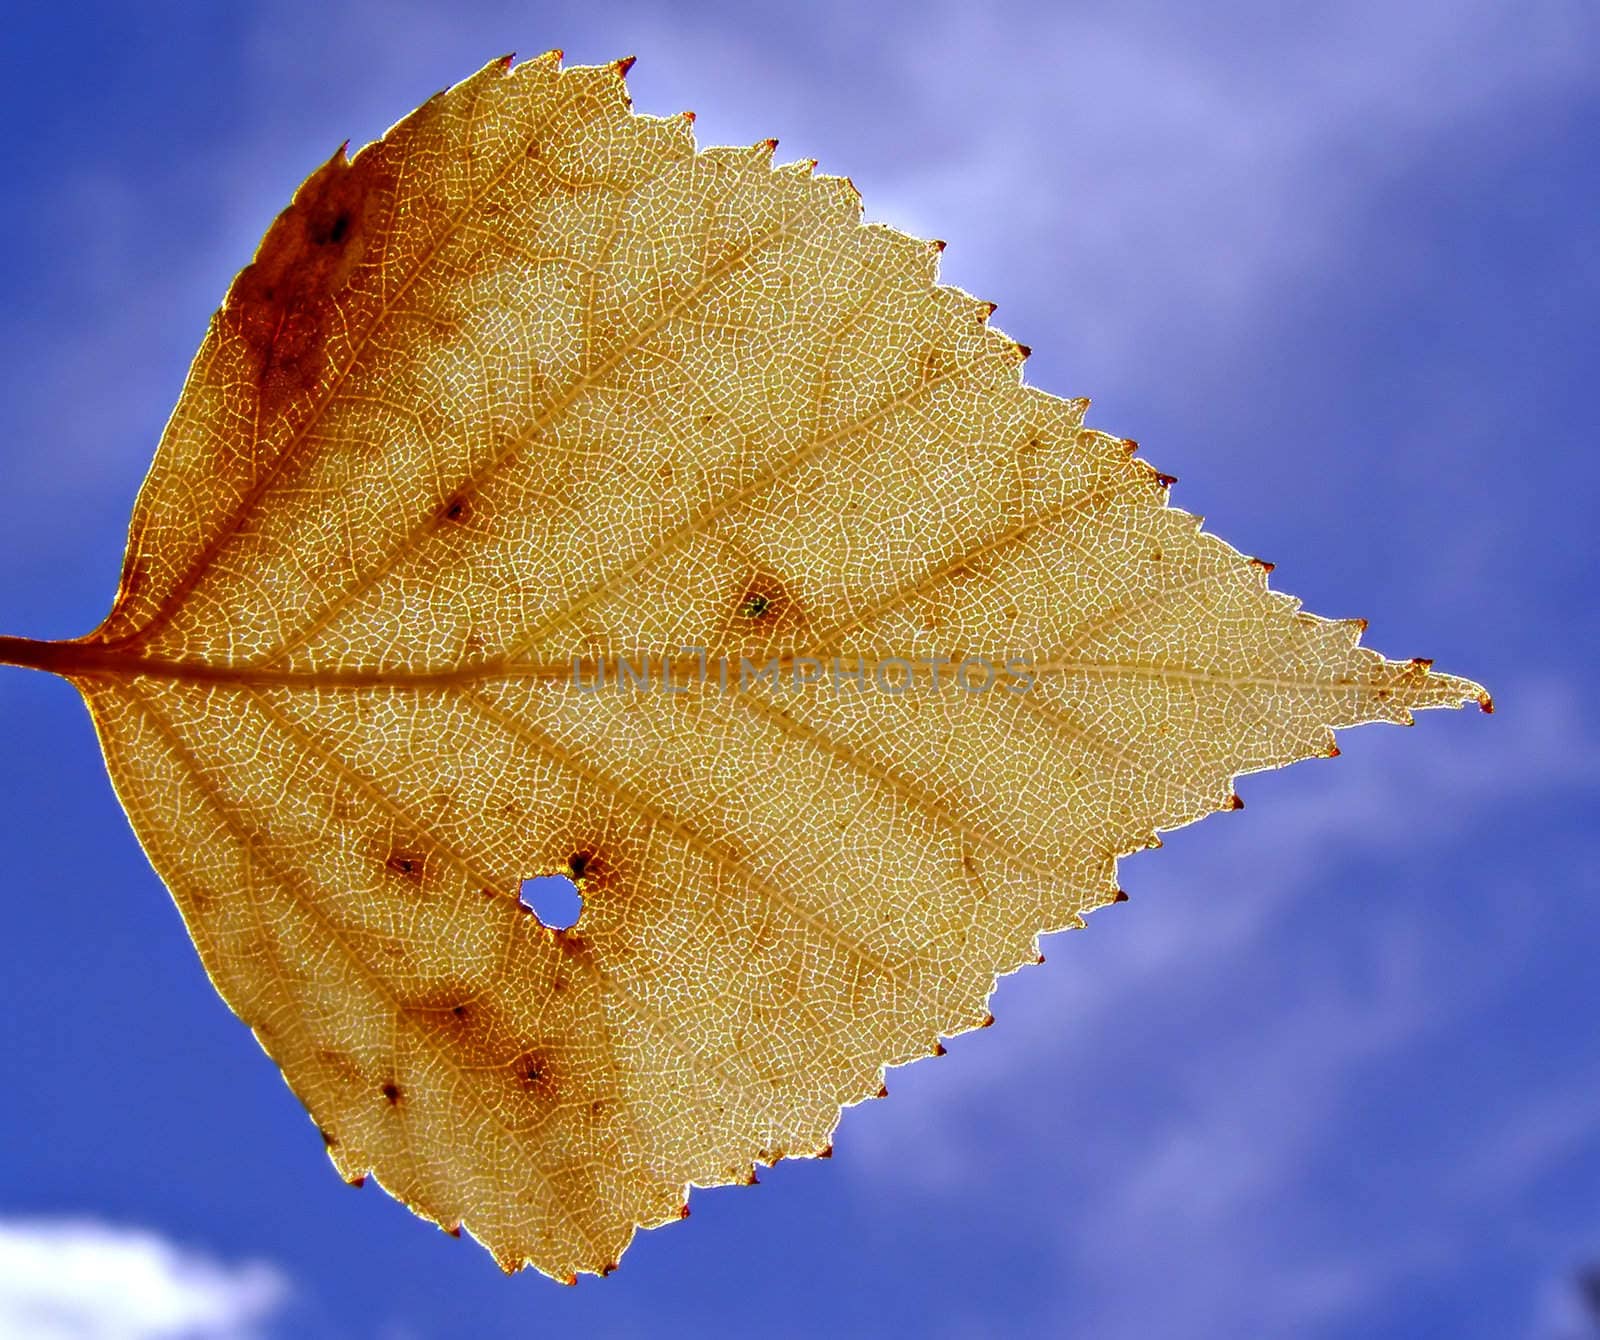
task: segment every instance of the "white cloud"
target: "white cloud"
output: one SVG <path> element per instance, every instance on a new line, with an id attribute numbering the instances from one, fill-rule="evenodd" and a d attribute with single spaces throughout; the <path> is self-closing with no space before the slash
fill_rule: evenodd
<path id="1" fill-rule="evenodd" d="M 1028 27 L 995 23 L 971 6 L 919 23 L 895 58 L 927 72 L 901 116 L 907 125 L 941 127 L 939 153 L 904 154 L 863 187 L 869 213 L 916 233 L 948 238 L 947 272 L 1008 309 L 1016 259 L 1052 269 L 1043 289 L 1051 306 L 1030 312 L 1021 338 L 1040 344 L 1040 317 L 1051 321 L 1055 351 L 1087 388 L 1106 385 L 1135 352 L 1146 356 L 1168 328 L 1222 338 L 1260 330 L 1260 304 L 1284 299 L 1284 282 L 1348 260 L 1348 242 L 1378 198 L 1450 135 L 1484 160 L 1537 133 L 1543 117 L 1586 88 L 1600 36 L 1591 7 L 1570 3 L 1531 5 L 1413 3 L 1402 6 L 1371 0 L 1294 21 L 1247 6 L 1152 14 L 1133 5 L 1114 12 L 1062 8 Z"/>
<path id="2" fill-rule="evenodd" d="M 228 1265 L 148 1231 L 109 1225 L 92 1219 L 0 1219 L 0 1334 L 40 1340 L 235 1340 L 253 1335 L 289 1299 L 289 1285 L 278 1269 L 257 1260 Z"/>

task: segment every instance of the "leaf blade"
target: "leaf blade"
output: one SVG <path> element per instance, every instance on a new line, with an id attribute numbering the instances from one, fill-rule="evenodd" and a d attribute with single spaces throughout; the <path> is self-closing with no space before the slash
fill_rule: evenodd
<path id="1" fill-rule="evenodd" d="M 988 325 L 989 305 L 937 284 L 937 248 L 860 221 L 849 183 L 770 163 L 770 146 L 695 152 L 686 121 L 631 115 L 617 67 L 571 70 L 543 61 L 488 68 L 429 103 L 345 166 L 340 154 L 303 186 L 214 321 L 136 508 L 120 597 L 100 631 L 58 655 L 89 701 L 117 791 L 216 983 L 314 1114 L 345 1177 L 374 1175 L 422 1215 L 473 1231 L 508 1269 L 530 1262 L 558 1279 L 611 1267 L 638 1227 L 678 1218 L 688 1186 L 750 1181 L 757 1162 L 827 1151 L 841 1107 L 880 1093 L 884 1068 L 936 1052 L 939 1036 L 985 1025 L 995 976 L 1037 959 L 1037 937 L 1117 898 L 1116 858 L 1233 801 L 1237 773 L 1331 752 L 1332 727 L 1487 698 L 1478 686 L 1359 648 L 1357 627 L 1315 619 L 1267 587 L 1263 570 L 1166 505 L 1167 483 L 1118 439 L 1082 427 L 1084 408 L 1022 384 L 1023 349 Z M 687 646 L 734 660 L 839 656 L 873 681 L 897 659 L 944 658 L 945 689 L 919 667 L 915 693 L 691 686 L 682 694 L 577 693 L 561 682 L 568 657 L 616 670 L 619 656 Z M 571 868 L 582 856 L 585 911 L 574 933 L 548 932 L 517 904 L 521 879 Z M 964 657 L 1032 657 L 1033 689 L 976 693 L 949 686 Z"/>

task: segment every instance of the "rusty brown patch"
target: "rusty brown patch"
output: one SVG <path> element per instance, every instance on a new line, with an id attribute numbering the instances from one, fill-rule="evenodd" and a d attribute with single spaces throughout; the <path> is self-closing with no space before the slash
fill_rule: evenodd
<path id="1" fill-rule="evenodd" d="M 435 529 L 465 523 L 471 519 L 474 510 L 472 499 L 463 491 L 458 491 L 446 499 L 439 507 L 434 519 Z"/>
<path id="2" fill-rule="evenodd" d="M 569 929 L 558 929 L 552 928 L 550 933 L 555 944 L 567 957 L 580 960 L 589 956 L 592 952 L 588 942 L 584 937 Z"/>
<path id="3" fill-rule="evenodd" d="M 424 883 L 426 876 L 426 859 L 424 854 L 408 848 L 397 847 L 386 857 L 385 866 L 390 872 L 420 887 Z"/>
<path id="4" fill-rule="evenodd" d="M 809 623 L 806 612 L 790 586 L 773 570 L 762 565 L 751 571 L 738 589 L 727 624 L 728 638 L 734 650 L 758 651 L 793 645 Z"/>
<path id="5" fill-rule="evenodd" d="M 240 338 L 250 359 L 263 414 L 278 413 L 287 402 L 316 386 L 325 370 L 327 337 L 339 295 L 374 244 L 374 233 L 395 190 L 394 176 L 379 153 L 367 151 L 348 161 L 342 148 L 307 180 L 265 234 L 252 263 L 234 281 L 221 313 L 224 324 Z"/>

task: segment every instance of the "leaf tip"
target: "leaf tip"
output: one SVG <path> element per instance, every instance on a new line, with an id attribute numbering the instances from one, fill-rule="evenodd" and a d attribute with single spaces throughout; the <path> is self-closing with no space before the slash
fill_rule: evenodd
<path id="1" fill-rule="evenodd" d="M 1492 697 L 1486 689 L 1478 695 L 1477 701 L 1481 711 L 1486 714 L 1493 714 L 1495 711 L 1495 706 Z"/>
<path id="2" fill-rule="evenodd" d="M 1127 892 L 1119 888 L 1115 892 L 1111 901 L 1115 904 L 1129 901 L 1129 896 Z"/>
<path id="3" fill-rule="evenodd" d="M 613 67 L 619 77 L 625 78 L 637 62 L 637 57 L 633 55 L 628 55 L 613 62 Z"/>

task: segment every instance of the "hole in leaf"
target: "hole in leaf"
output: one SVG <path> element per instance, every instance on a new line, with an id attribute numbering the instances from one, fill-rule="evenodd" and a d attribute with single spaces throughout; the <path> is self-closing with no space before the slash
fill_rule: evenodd
<path id="1" fill-rule="evenodd" d="M 572 879 L 562 873 L 526 878 L 520 886 L 520 900 L 537 918 L 542 925 L 553 930 L 568 930 L 576 924 L 582 911 L 583 901 Z"/>

